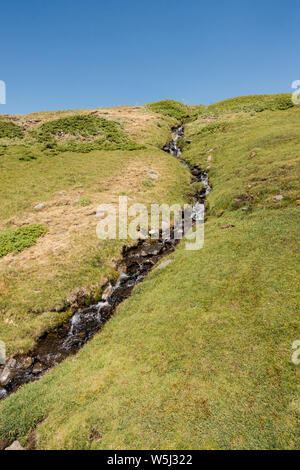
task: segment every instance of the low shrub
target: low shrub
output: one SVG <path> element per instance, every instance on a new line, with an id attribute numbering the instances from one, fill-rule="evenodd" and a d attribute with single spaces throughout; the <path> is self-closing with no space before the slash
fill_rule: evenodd
<path id="1" fill-rule="evenodd" d="M 37 139 L 43 143 L 46 150 L 52 149 L 56 149 L 62 152 L 67 151 L 88 153 L 93 150 L 135 150 L 145 148 L 131 140 L 123 130 L 121 124 L 114 121 L 105 119 L 97 116 L 85 115 L 77 115 L 54 120 L 42 124 L 37 130 Z M 72 137 L 64 142 L 58 142 L 57 138 L 66 135 Z M 76 138 L 91 139 L 85 141 L 73 139 Z"/>
<path id="2" fill-rule="evenodd" d="M 190 114 L 186 105 L 174 100 L 161 100 L 163 101 L 154 102 L 147 105 L 147 106 L 151 111 L 165 115 L 176 119 L 181 122 L 188 118 Z"/>
<path id="3" fill-rule="evenodd" d="M 47 231 L 47 227 L 41 224 L 32 224 L 17 228 L 16 230 L 9 229 L 0 233 L 0 258 L 4 256 L 9 253 L 14 253 L 22 251 L 24 249 L 34 245 L 39 237 L 43 236 Z"/>
<path id="4" fill-rule="evenodd" d="M 22 128 L 18 125 L 15 124 L 11 122 L 4 121 L 0 121 L 0 138 L 10 138 L 8 139 L 15 138 L 23 138 L 24 136 L 24 132 Z"/>

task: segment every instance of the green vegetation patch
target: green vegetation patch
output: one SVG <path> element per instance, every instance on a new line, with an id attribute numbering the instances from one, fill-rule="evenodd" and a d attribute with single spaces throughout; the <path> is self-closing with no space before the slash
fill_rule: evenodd
<path id="1" fill-rule="evenodd" d="M 59 136 L 62 134 L 68 134 L 72 136 L 79 136 L 86 137 L 114 134 L 118 133 L 120 130 L 120 125 L 114 121 L 110 121 L 96 116 L 86 115 L 75 115 L 73 116 L 67 117 L 49 121 L 41 125 L 40 130 L 42 134 L 46 135 L 50 134 L 55 136 Z"/>
<path id="2" fill-rule="evenodd" d="M 198 131 L 198 135 L 213 134 L 214 134 L 217 132 L 224 132 L 228 129 L 233 126 L 233 124 L 224 122 L 217 122 L 208 125 L 202 128 Z"/>
<path id="3" fill-rule="evenodd" d="M 119 123 L 96 116 L 86 115 L 76 115 L 68 117 L 54 120 L 42 124 L 37 131 L 37 138 L 50 148 L 59 151 L 64 151 L 81 152 L 86 153 L 95 150 L 136 150 L 144 147 L 131 140 L 124 131 Z M 62 143 L 58 143 L 56 138 L 66 136 L 70 139 Z M 88 139 L 88 141 L 77 141 L 76 139 Z"/>
<path id="4" fill-rule="evenodd" d="M 177 119 L 178 121 L 182 121 L 189 117 L 190 114 L 186 105 L 174 100 L 163 100 L 161 101 L 155 102 L 148 104 L 148 108 L 154 112 L 158 113 Z"/>
<path id="5" fill-rule="evenodd" d="M 17 138 L 23 138 L 24 134 L 24 133 L 23 129 L 19 126 L 11 122 L 4 121 L 0 121 L 0 138 L 10 138 L 8 139 Z"/>
<path id="6" fill-rule="evenodd" d="M 7 230 L 0 233 L 0 258 L 5 255 L 9 253 L 16 253 L 21 251 L 24 249 L 34 245 L 39 237 L 43 236 L 47 231 L 47 227 L 41 224 L 32 224 L 30 225 L 22 226 L 15 230 Z"/>
<path id="7" fill-rule="evenodd" d="M 211 114 L 213 115 L 217 115 L 229 113 L 250 112 L 261 112 L 267 110 L 283 110 L 288 109 L 294 106 L 291 98 L 291 94 L 274 94 L 270 95 L 257 95 L 243 96 L 225 100 L 218 102 L 206 107 L 202 107 L 196 111 L 196 116 L 202 116 Z"/>

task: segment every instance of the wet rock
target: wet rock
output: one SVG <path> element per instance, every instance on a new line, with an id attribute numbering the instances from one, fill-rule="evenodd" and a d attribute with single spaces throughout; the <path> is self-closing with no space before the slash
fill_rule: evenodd
<path id="1" fill-rule="evenodd" d="M 195 167 L 191 169 L 191 172 L 193 176 L 197 176 L 201 174 L 201 170 L 199 168 Z"/>
<path id="2" fill-rule="evenodd" d="M 145 245 L 144 249 L 141 252 L 141 256 L 145 257 L 151 255 L 149 256 L 154 256 L 158 255 L 161 251 L 162 247 L 161 244 L 156 243 L 152 243 L 154 244 Z"/>
<path id="3" fill-rule="evenodd" d="M 33 207 L 35 208 L 33 209 L 38 210 L 42 210 L 45 206 L 45 204 L 43 203 L 39 203 Z"/>
<path id="4" fill-rule="evenodd" d="M 5 449 L 5 450 L 9 450 L 18 451 L 25 450 L 21 445 L 19 441 L 17 441 L 17 440 L 13 442 L 10 446 Z"/>
<path id="5" fill-rule="evenodd" d="M 0 400 L 6 398 L 7 394 L 7 392 L 4 388 L 0 387 Z"/>
<path id="6" fill-rule="evenodd" d="M 43 370 L 44 368 L 40 362 L 36 362 L 36 363 L 33 368 L 32 371 L 33 374 L 40 374 Z"/>
<path id="7" fill-rule="evenodd" d="M 15 372 L 16 360 L 17 359 L 11 358 L 7 363 L 0 377 L 0 385 L 4 387 L 11 381 L 14 376 Z"/>
<path id="8" fill-rule="evenodd" d="M 21 364 L 22 368 L 27 369 L 31 366 L 33 362 L 33 358 L 31 357 L 27 357 L 26 359 L 25 357 Z"/>
<path id="9" fill-rule="evenodd" d="M 281 195 L 277 195 L 273 196 L 274 203 L 275 202 L 279 202 L 283 199 L 283 195 L 279 194 Z"/>
<path id="10" fill-rule="evenodd" d="M 107 300 L 110 295 L 112 291 L 113 287 L 110 283 L 105 289 L 102 295 L 102 299 L 105 300 Z"/>

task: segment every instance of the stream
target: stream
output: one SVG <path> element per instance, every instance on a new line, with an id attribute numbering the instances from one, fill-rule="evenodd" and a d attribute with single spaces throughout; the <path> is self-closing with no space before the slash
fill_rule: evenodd
<path id="1" fill-rule="evenodd" d="M 160 230 L 160 239 L 155 241 L 141 240 L 133 247 L 123 247 L 122 258 L 118 264 L 119 277 L 117 282 L 110 281 L 102 288 L 102 299 L 97 303 L 76 311 L 67 322 L 59 326 L 55 330 L 46 332 L 38 339 L 33 349 L 26 354 L 16 355 L 8 360 L 4 367 L 0 371 L 0 400 L 5 398 L 24 384 L 37 380 L 47 371 L 71 355 L 75 353 L 97 333 L 113 314 L 119 304 L 129 297 L 135 285 L 143 280 L 151 269 L 165 256 L 174 251 L 179 241 L 174 235 L 174 229 L 172 229 L 170 237 L 166 238 Z M 190 170 L 192 177 L 190 182 L 203 182 L 203 189 L 195 194 L 195 202 L 191 215 L 192 220 L 204 220 L 204 205 L 206 196 L 211 190 L 208 179 L 207 172 L 203 170 L 197 165 L 190 166 L 180 158 L 181 152 L 177 144 L 178 139 L 184 138 L 184 132 L 183 125 L 172 129 L 172 139 L 164 148 Z"/>

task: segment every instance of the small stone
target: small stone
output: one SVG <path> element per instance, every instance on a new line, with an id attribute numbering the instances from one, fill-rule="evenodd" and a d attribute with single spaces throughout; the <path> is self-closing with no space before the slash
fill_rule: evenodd
<path id="1" fill-rule="evenodd" d="M 156 269 L 162 269 L 169 265 L 173 260 L 171 259 L 167 259 L 169 260 L 166 260 L 159 264 Z"/>
<path id="2" fill-rule="evenodd" d="M 225 229 L 233 227 L 235 227 L 235 225 L 231 224 L 225 224 L 221 226 L 221 229 Z"/>
<path id="3" fill-rule="evenodd" d="M 16 365 L 16 360 L 13 358 L 11 358 L 7 363 L 0 377 L 0 385 L 2 385 L 4 387 L 8 384 L 13 377 L 14 375 L 14 369 Z"/>
<path id="4" fill-rule="evenodd" d="M 24 359 L 23 364 L 22 364 L 25 369 L 27 369 L 32 365 L 33 361 L 32 357 L 28 357 Z"/>
<path id="5" fill-rule="evenodd" d="M 158 178 L 158 175 L 156 173 L 152 172 L 150 174 L 149 172 L 149 177 L 154 180 Z"/>
<path id="6" fill-rule="evenodd" d="M 283 199 L 283 195 L 275 195 L 274 197 L 273 195 L 273 199 L 275 202 L 279 202 Z"/>
<path id="7" fill-rule="evenodd" d="M 19 441 L 17 441 L 17 440 L 13 442 L 10 446 L 5 449 L 5 450 L 9 450 L 18 451 L 25 450 L 21 445 Z"/>
<path id="8" fill-rule="evenodd" d="M 32 371 L 33 374 L 40 374 L 44 369 L 44 368 L 40 362 L 38 362 L 36 363 L 35 364 L 33 368 Z"/>
<path id="9" fill-rule="evenodd" d="M 0 387 L 0 400 L 6 398 L 7 396 L 7 392 L 4 388 Z"/>
<path id="10" fill-rule="evenodd" d="M 210 162 L 212 159 L 212 155 L 210 155 L 212 154 L 208 155 L 207 161 Z"/>
<path id="11" fill-rule="evenodd" d="M 43 203 L 39 203 L 33 207 L 35 208 L 33 209 L 38 210 L 42 210 L 45 206 L 45 204 Z"/>
<path id="12" fill-rule="evenodd" d="M 102 295 L 102 299 L 104 300 L 108 300 L 107 299 L 111 293 L 113 288 L 111 284 L 109 284 L 104 291 Z"/>
<path id="13" fill-rule="evenodd" d="M 249 159 L 250 159 L 254 158 L 257 154 L 257 152 L 252 152 L 250 156 L 249 155 Z"/>
<path id="14" fill-rule="evenodd" d="M 248 211 L 249 209 L 249 207 L 243 207 L 242 210 L 244 211 Z"/>

